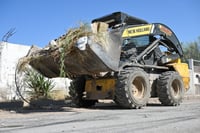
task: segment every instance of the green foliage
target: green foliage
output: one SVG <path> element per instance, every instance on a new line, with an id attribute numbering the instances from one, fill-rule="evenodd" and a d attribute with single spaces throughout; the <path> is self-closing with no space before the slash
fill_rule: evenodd
<path id="1" fill-rule="evenodd" d="M 191 59 L 200 60 L 200 38 L 199 36 L 198 40 L 193 42 L 187 43 L 183 45 L 184 57 L 185 59 L 184 60 L 186 63 L 186 59 Z"/>
<path id="2" fill-rule="evenodd" d="M 65 62 L 65 53 L 64 48 L 60 48 L 60 75 L 58 76 L 62 77 L 66 77 L 66 76 L 65 69 L 66 71 Z"/>
<path id="3" fill-rule="evenodd" d="M 53 82 L 49 79 L 47 79 L 42 75 L 35 71 L 31 69 L 29 69 L 25 71 L 25 81 L 26 85 L 30 90 L 28 92 L 31 96 L 32 99 L 47 98 L 45 99 L 50 98 L 50 93 L 54 86 Z"/>

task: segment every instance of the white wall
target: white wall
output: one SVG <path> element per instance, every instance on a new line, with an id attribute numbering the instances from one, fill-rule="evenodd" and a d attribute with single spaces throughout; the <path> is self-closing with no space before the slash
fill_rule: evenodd
<path id="1" fill-rule="evenodd" d="M 194 65 L 194 62 L 199 62 L 200 64 L 200 61 L 198 60 L 189 59 L 188 62 L 189 60 L 190 75 L 190 88 L 186 94 L 193 95 L 200 95 L 200 77 L 199 66 Z"/>
<path id="2" fill-rule="evenodd" d="M 10 100 L 15 99 L 16 95 L 15 90 L 14 78 L 16 65 L 19 59 L 27 54 L 29 49 L 30 49 L 30 46 L 21 45 L 17 44 L 15 44 L 4 42 L 0 42 L 0 100 L 4 100 L 8 99 Z"/>
<path id="3" fill-rule="evenodd" d="M 31 46 L 22 45 L 18 44 L 14 44 L 5 42 L 0 42 L 0 101 L 4 101 L 18 99 L 20 98 L 17 96 L 15 82 L 15 71 L 18 60 L 22 57 L 26 56 Z M 70 84 L 70 80 L 66 78 L 54 78 L 52 79 L 55 85 L 54 89 L 54 98 L 57 99 L 62 99 L 66 96 L 68 96 L 68 88 Z"/>
<path id="4" fill-rule="evenodd" d="M 194 71 L 190 69 L 189 68 L 190 78 L 190 87 L 189 85 L 190 88 L 189 89 L 186 93 L 186 95 L 195 95 L 195 91 L 194 78 Z"/>

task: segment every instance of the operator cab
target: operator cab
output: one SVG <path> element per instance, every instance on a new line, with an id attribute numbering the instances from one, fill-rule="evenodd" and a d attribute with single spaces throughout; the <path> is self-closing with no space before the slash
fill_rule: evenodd
<path id="1" fill-rule="evenodd" d="M 115 38 L 121 38 L 121 42 L 122 46 L 121 47 L 122 53 L 120 58 L 129 59 L 132 61 L 136 59 L 138 63 L 142 64 L 143 65 L 163 65 L 172 61 L 176 60 L 181 57 L 183 56 L 183 51 L 179 42 L 176 36 L 170 28 L 163 24 L 157 23 L 155 23 L 151 24 L 146 21 L 126 14 L 122 12 L 115 12 L 113 13 L 105 16 L 92 20 L 92 23 L 95 23 L 102 22 L 107 24 L 107 30 L 111 36 L 115 36 Z M 160 46 L 164 46 L 165 49 L 167 49 L 167 53 L 161 52 L 161 50 Z M 142 51 L 146 51 L 146 53 L 144 52 Z"/>

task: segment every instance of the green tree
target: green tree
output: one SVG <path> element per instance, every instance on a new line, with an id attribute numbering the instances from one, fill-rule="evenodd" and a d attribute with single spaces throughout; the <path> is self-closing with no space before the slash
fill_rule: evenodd
<path id="1" fill-rule="evenodd" d="M 191 59 L 191 58 L 196 60 L 200 60 L 200 38 L 199 36 L 197 41 L 196 41 L 184 44 L 183 43 L 184 58 L 185 58 L 184 61 L 186 61 L 186 59 Z"/>

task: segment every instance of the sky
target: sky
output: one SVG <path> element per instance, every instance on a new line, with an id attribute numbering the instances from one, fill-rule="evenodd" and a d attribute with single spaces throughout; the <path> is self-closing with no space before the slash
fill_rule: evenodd
<path id="1" fill-rule="evenodd" d="M 194 41 L 200 36 L 200 0 L 0 0 L 0 38 L 2 41 L 2 38 L 10 29 L 15 28 L 15 34 L 8 38 L 8 42 L 26 45 L 35 45 L 41 47 L 45 46 L 53 39 L 55 39 L 67 32 L 67 30 L 78 25 L 80 21 L 81 22 L 90 23 L 94 19 L 118 11 L 124 12 L 130 15 L 146 20 L 150 23 L 155 23 L 157 22 L 165 24 L 171 28 L 175 33 L 180 41 L 181 42 L 186 43 Z"/>

